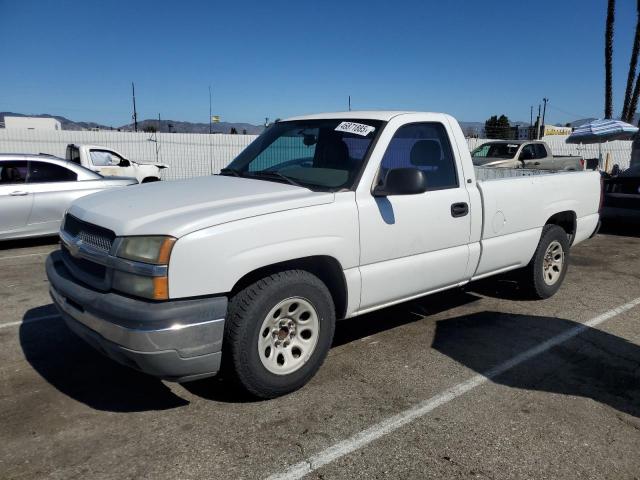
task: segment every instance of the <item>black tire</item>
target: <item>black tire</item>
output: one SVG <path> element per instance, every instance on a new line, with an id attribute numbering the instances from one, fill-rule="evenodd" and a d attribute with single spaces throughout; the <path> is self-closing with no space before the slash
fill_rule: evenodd
<path id="1" fill-rule="evenodd" d="M 332 342 L 335 328 L 335 310 L 332 296 L 324 283 L 314 275 L 306 271 L 298 270 L 289 270 L 267 276 L 246 287 L 237 293 L 230 299 L 223 343 L 223 375 L 232 379 L 239 387 L 253 396 L 266 399 L 284 395 L 300 388 L 312 378 L 325 360 Z M 257 347 L 262 323 L 272 308 L 282 301 L 291 297 L 301 297 L 310 303 L 316 311 L 319 324 L 318 338 L 313 352 L 304 365 L 294 372 L 284 375 L 277 375 L 266 369 L 260 358 Z"/>
<path id="2" fill-rule="evenodd" d="M 561 286 L 567 271 L 569 263 L 569 238 L 565 230 L 556 225 L 545 225 L 542 231 L 541 237 L 532 259 L 528 265 L 521 271 L 520 280 L 521 288 L 531 297 L 537 299 L 545 299 L 551 297 L 558 291 Z M 555 282 L 551 285 L 546 282 L 544 269 L 545 255 L 548 248 L 555 241 L 559 243 L 563 252 L 564 258 L 559 276 Z"/>

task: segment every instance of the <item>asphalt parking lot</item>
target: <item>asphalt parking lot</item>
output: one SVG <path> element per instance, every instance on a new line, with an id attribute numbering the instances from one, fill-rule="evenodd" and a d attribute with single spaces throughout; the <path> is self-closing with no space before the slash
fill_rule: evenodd
<path id="1" fill-rule="evenodd" d="M 507 280 L 483 282 L 468 289 L 429 297 L 340 323 L 327 362 L 308 386 L 290 396 L 258 403 L 239 396 L 221 379 L 178 385 L 159 381 L 108 361 L 70 333 L 52 308 L 44 270 L 45 255 L 57 247 L 53 241 L 0 244 L 0 479 L 147 478 L 161 479 L 212 478 L 339 478 L 640 478 L 640 233 L 608 231 L 574 248 L 566 283 L 556 296 L 546 301 L 521 301 L 516 286 Z"/>

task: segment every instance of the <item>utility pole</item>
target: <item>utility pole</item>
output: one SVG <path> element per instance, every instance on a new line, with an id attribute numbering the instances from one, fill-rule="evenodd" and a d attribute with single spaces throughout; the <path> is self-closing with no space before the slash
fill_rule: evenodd
<path id="1" fill-rule="evenodd" d="M 209 134 L 212 134 L 212 100 L 211 87 L 209 84 Z"/>
<path id="2" fill-rule="evenodd" d="M 349 94 L 348 99 L 348 110 L 351 111 L 351 97 Z"/>
<path id="3" fill-rule="evenodd" d="M 136 109 L 135 92 L 135 87 L 133 81 L 132 84 L 132 89 L 133 109 L 133 113 L 134 131 L 136 132 L 138 131 L 137 124 L 137 113 Z"/>
<path id="4" fill-rule="evenodd" d="M 531 139 L 532 135 L 533 123 L 533 105 L 531 105 L 530 108 L 530 125 L 529 130 L 528 139 Z"/>
<path id="5" fill-rule="evenodd" d="M 544 105 L 543 109 L 542 122 L 543 128 L 545 124 L 546 109 L 547 103 L 550 100 L 547 98 L 543 98 Z M 544 134 L 544 129 L 543 132 Z"/>
<path id="6" fill-rule="evenodd" d="M 536 121 L 536 140 L 539 140 L 540 138 L 540 133 L 541 123 L 540 125 L 541 117 L 541 106 L 539 103 L 538 108 L 538 113 Z"/>

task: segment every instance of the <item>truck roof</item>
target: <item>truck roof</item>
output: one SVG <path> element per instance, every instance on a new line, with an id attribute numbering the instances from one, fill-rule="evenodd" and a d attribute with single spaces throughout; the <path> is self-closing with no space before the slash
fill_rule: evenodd
<path id="1" fill-rule="evenodd" d="M 353 111 L 331 112 L 322 113 L 307 115 L 297 116 L 284 119 L 285 121 L 300 120 L 325 119 L 364 119 L 388 121 L 397 116 L 406 114 L 425 113 L 436 113 L 434 112 L 400 111 L 382 111 Z"/>

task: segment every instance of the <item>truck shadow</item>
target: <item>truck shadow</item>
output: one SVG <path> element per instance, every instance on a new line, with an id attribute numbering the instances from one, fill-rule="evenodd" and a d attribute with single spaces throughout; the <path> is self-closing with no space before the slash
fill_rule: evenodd
<path id="1" fill-rule="evenodd" d="M 599 234 L 631 237 L 640 238 L 640 222 L 634 222 L 636 223 L 628 222 L 628 223 L 612 221 L 603 221 Z M 640 214 L 639 217 L 640 220 Z"/>
<path id="2" fill-rule="evenodd" d="M 577 336 L 492 378 L 492 382 L 514 388 L 590 398 L 624 413 L 640 417 L 640 347 L 622 338 L 594 328 L 583 327 L 583 331 Z M 432 348 L 480 374 L 485 375 L 493 368 L 534 347 L 580 325 L 575 322 L 559 318 L 509 314 L 487 311 L 465 316 L 437 321 Z"/>
<path id="3" fill-rule="evenodd" d="M 71 332 L 60 318 L 30 322 L 36 315 L 30 311 L 25 316 L 25 322 L 20 328 L 20 340 L 26 359 L 43 378 L 64 394 L 97 410 L 124 412 L 170 409 L 187 405 L 188 401 L 177 395 L 161 381 L 118 364 L 98 353 Z M 640 416 L 640 347 L 620 337 L 585 326 L 580 335 L 491 379 L 495 383 L 515 388 L 587 397 L 634 416 Z M 492 368 L 580 324 L 559 318 L 509 314 L 497 312 L 482 312 L 437 321 L 432 348 L 484 376 Z M 402 304 L 338 323 L 333 343 L 334 347 L 359 340 L 364 337 L 422 320 L 428 316 L 476 301 L 480 297 L 456 291 Z M 238 403 L 252 401 L 223 379 L 217 378 L 182 384 L 188 392 L 204 399 L 227 403 Z M 40 315 L 51 310 L 47 306 L 34 309 Z"/>
<path id="4" fill-rule="evenodd" d="M 64 394 L 97 410 L 120 412 L 133 412 L 151 410 L 163 410 L 187 405 L 189 402 L 176 395 L 161 381 L 120 365 L 103 356 L 70 331 L 60 317 L 33 322 L 31 319 L 56 311 L 52 305 L 31 309 L 25 314 L 19 330 L 19 338 L 24 355 L 32 367 L 48 382 Z"/>

